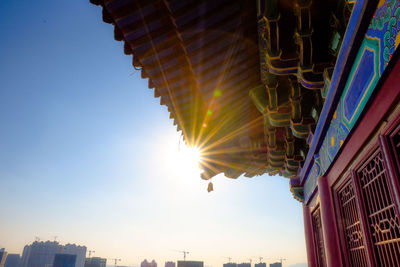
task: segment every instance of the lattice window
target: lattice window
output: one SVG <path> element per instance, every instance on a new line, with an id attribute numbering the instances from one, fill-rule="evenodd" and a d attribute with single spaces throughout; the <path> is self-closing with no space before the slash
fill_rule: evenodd
<path id="1" fill-rule="evenodd" d="M 369 230 L 370 239 L 373 247 L 375 258 L 378 266 L 395 267 L 400 266 L 400 223 L 395 203 L 390 190 L 389 177 L 384 162 L 382 152 L 377 149 L 357 172 L 357 177 L 360 187 L 362 200 L 364 204 L 364 212 Z"/>
<path id="2" fill-rule="evenodd" d="M 312 213 L 312 223 L 313 227 L 314 241 L 316 250 L 318 265 L 322 267 L 326 266 L 325 257 L 324 241 L 323 236 L 321 220 L 320 207 L 318 206 Z"/>
<path id="3" fill-rule="evenodd" d="M 353 185 L 349 177 L 348 180 L 337 192 L 336 197 L 337 195 L 338 206 L 341 216 L 340 222 L 342 227 L 342 234 L 344 241 L 346 249 L 347 258 L 349 262 L 350 266 L 359 267 L 357 266 L 363 267 L 368 265 L 367 262 L 366 250 L 362 232 L 361 225 L 356 198 Z"/>

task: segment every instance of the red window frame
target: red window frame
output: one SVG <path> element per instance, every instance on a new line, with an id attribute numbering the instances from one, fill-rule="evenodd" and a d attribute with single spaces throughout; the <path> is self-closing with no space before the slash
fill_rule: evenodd
<path id="1" fill-rule="evenodd" d="M 326 263 L 326 254 L 325 250 L 323 232 L 321 218 L 321 214 L 320 205 L 318 204 L 313 210 L 311 213 L 311 217 L 313 230 L 313 238 L 314 242 L 315 252 L 317 263 L 319 267 L 323 267 L 327 266 Z"/>
<path id="2" fill-rule="evenodd" d="M 334 189 L 334 193 L 336 216 L 341 219 L 337 223 L 339 230 L 339 234 L 341 245 L 342 255 L 343 253 L 346 266 L 363 267 L 368 266 L 369 260 L 369 256 L 366 248 L 365 235 L 363 229 L 358 201 L 353 182 L 350 175 L 346 175 L 342 182 Z"/>

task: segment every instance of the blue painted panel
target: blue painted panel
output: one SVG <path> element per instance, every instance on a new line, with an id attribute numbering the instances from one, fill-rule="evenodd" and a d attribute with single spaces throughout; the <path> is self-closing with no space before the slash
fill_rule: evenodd
<path id="1" fill-rule="evenodd" d="M 374 50 L 370 50 L 366 49 L 362 55 L 360 62 L 360 66 L 356 70 L 355 74 L 351 77 L 351 82 L 352 90 L 349 90 L 347 94 L 345 95 L 343 99 L 344 115 L 347 120 L 351 120 L 352 117 L 359 103 L 360 103 L 365 91 L 368 87 L 368 85 L 372 80 L 376 73 L 370 71 L 371 67 L 373 70 L 374 62 Z"/>

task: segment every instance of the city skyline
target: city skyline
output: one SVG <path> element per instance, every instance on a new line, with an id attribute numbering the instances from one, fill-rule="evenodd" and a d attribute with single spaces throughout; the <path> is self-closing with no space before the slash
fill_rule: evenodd
<path id="1" fill-rule="evenodd" d="M 301 203 L 294 200 L 289 190 L 289 180 L 281 177 L 264 175 L 250 179 L 241 177 L 236 180 L 219 176 L 212 179 L 215 192 L 206 192 L 208 182 L 201 180 L 195 162 L 188 162 L 182 167 L 184 145 L 179 146 L 181 136 L 174 125 L 165 106 L 161 107 L 152 90 L 147 89 L 148 80 L 140 78 L 140 72 L 132 69 L 131 58 L 124 55 L 122 43 L 113 40 L 112 27 L 101 21 L 101 9 L 85 1 L 74 0 L 65 2 L 43 1 L 36 3 L 27 1 L 0 3 L 0 29 L 3 37 L 0 45 L 1 69 L 0 112 L 0 203 L 4 203 L 0 223 L 0 247 L 5 247 L 9 253 L 21 253 L 24 246 L 33 242 L 36 236 L 46 240 L 57 236 L 61 243 L 77 243 L 97 252 L 93 255 L 108 258 L 121 258 L 119 265 L 138 265 L 144 259 L 155 259 L 159 262 L 182 259 L 182 255 L 171 250 L 189 250 L 188 259 L 203 260 L 206 266 L 221 266 L 228 256 L 242 263 L 250 257 L 285 257 L 285 266 L 306 262 L 305 246 Z"/>
<path id="2" fill-rule="evenodd" d="M 101 260 L 103 259 L 107 261 L 107 266 L 115 266 L 116 262 L 118 266 L 124 266 L 118 263 L 122 260 L 118 258 L 104 258 L 102 255 L 96 256 L 94 250 L 88 249 L 85 245 L 72 243 L 63 244 L 56 240 L 57 236 L 53 236 L 55 240 L 41 240 L 39 237 L 35 236 L 35 241 L 29 244 L 26 244 L 21 252 L 15 251 L 11 253 L 4 248 L 0 246 L 0 252 L 6 252 L 6 260 L 10 255 L 14 256 L 18 256 L 21 267 L 25 266 L 28 262 L 28 258 L 23 258 L 28 256 L 32 257 L 33 253 L 39 253 L 41 256 L 49 253 L 55 256 L 60 255 L 67 255 L 65 256 L 75 255 L 77 263 L 83 264 L 84 259 L 82 253 L 86 253 L 86 260 L 91 259 Z M 222 257 L 226 259 L 223 263 L 223 267 L 228 266 L 247 266 L 252 267 L 263 266 L 279 262 L 287 261 L 283 258 L 275 257 L 266 258 L 267 260 L 260 256 L 256 257 L 246 257 L 242 260 L 230 257 Z M 159 265 L 160 263 L 153 258 L 149 259 L 145 258 L 140 262 L 128 264 L 127 266 L 134 267 L 152 267 L 163 266 L 167 267 L 178 264 L 180 262 L 185 262 L 185 258 L 181 259 L 170 259 L 166 260 Z M 297 263 L 292 266 L 306 266 L 306 263 Z M 173 252 L 181 253 L 185 251 L 171 250 Z M 32 246 L 35 246 L 35 251 L 37 252 L 30 251 Z M 187 263 L 194 259 L 187 259 Z M 203 260 L 194 262 L 204 262 L 204 258 Z M 205 265 L 206 267 L 210 267 L 212 265 Z M 110 263 L 114 262 L 114 264 Z"/>

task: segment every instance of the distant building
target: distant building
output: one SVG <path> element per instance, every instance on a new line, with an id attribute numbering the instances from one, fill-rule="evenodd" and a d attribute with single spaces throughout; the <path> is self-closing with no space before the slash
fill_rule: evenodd
<path id="1" fill-rule="evenodd" d="M 261 263 L 257 263 L 256 262 L 255 267 L 267 267 L 266 264 L 267 263 L 265 263 L 259 262 Z"/>
<path id="2" fill-rule="evenodd" d="M 52 267 L 75 267 L 76 265 L 77 254 L 55 254 L 53 265 Z"/>
<path id="3" fill-rule="evenodd" d="M 86 251 L 86 247 L 73 244 L 62 245 L 55 241 L 38 242 L 36 241 L 29 245 L 25 246 L 22 254 L 21 263 L 20 267 L 52 267 L 56 254 L 69 254 L 76 255 L 76 262 L 75 267 L 84 267 Z"/>
<path id="4" fill-rule="evenodd" d="M 270 267 L 282 267 L 282 263 L 278 262 L 270 264 Z"/>
<path id="5" fill-rule="evenodd" d="M 167 262 L 165 262 L 165 267 L 176 267 L 176 266 L 175 262 L 169 261 Z"/>
<path id="6" fill-rule="evenodd" d="M 18 254 L 8 254 L 5 262 L 4 267 L 18 267 L 19 265 L 20 259 L 20 255 Z"/>
<path id="7" fill-rule="evenodd" d="M 77 256 L 76 259 L 76 267 L 84 267 L 86 254 L 86 250 L 87 250 L 85 246 L 78 246 L 74 244 L 67 244 L 63 246 L 62 250 L 62 254 L 73 254 Z"/>
<path id="8" fill-rule="evenodd" d="M 178 261 L 178 266 L 176 267 L 204 267 L 204 262 L 200 261 Z"/>
<path id="9" fill-rule="evenodd" d="M 230 263 L 225 263 L 224 262 L 223 267 L 238 267 L 238 264 L 237 263 L 233 263 L 229 262 Z"/>
<path id="10" fill-rule="evenodd" d="M 146 258 L 143 262 L 142 260 L 141 267 L 157 267 L 157 264 L 154 259 L 150 262 L 146 261 L 148 260 Z"/>
<path id="11" fill-rule="evenodd" d="M 92 257 L 90 258 L 86 258 L 84 267 L 106 267 L 106 265 L 107 259 L 98 257 Z"/>
<path id="12" fill-rule="evenodd" d="M 236 266 L 240 267 L 251 267 L 251 263 L 241 263 Z"/>
<path id="13" fill-rule="evenodd" d="M 7 257 L 7 253 L 3 247 L 1 250 L 0 248 L 0 267 L 4 267 L 5 262 Z"/>

